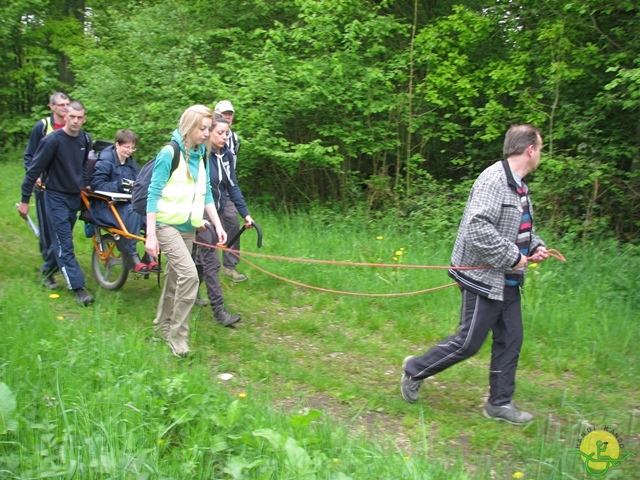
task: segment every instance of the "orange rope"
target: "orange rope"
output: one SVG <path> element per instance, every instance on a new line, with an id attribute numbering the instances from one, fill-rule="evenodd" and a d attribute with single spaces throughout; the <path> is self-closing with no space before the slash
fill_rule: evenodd
<path id="1" fill-rule="evenodd" d="M 558 250 L 554 249 L 548 249 L 547 252 L 548 255 L 560 261 L 565 262 L 566 262 L 566 259 Z"/>
<path id="2" fill-rule="evenodd" d="M 257 270 L 271 277 L 299 287 L 310 289 L 322 292 L 353 296 L 374 297 L 390 297 L 407 296 L 421 294 L 443 289 L 458 285 L 457 283 L 452 283 L 427 289 L 416 291 L 397 293 L 363 293 L 342 291 L 313 286 L 282 277 L 259 267 L 245 258 L 247 255 L 261 258 L 295 262 L 320 264 L 339 265 L 347 266 L 395 268 L 420 268 L 465 270 L 491 268 L 488 266 L 466 267 L 455 267 L 391 264 L 361 263 L 297 258 L 268 255 L 243 251 L 243 261 Z M 196 241 L 193 244 L 210 248 L 219 249 L 224 249 L 239 258 L 240 251 L 223 246 L 212 245 Z M 549 255 L 562 261 L 566 261 L 563 255 L 556 250 L 552 249 L 546 251 Z"/>
<path id="3" fill-rule="evenodd" d="M 243 256 L 247 255 L 259 258 L 304 263 L 322 264 L 348 266 L 365 267 L 392 268 L 406 268 L 429 269 L 445 269 L 468 270 L 490 268 L 489 266 L 451 267 L 453 266 L 430 266 L 406 264 L 391 264 L 369 263 L 364 263 L 340 261 L 322 260 L 301 258 L 287 257 L 263 254 L 253 252 L 234 250 L 225 246 L 212 245 L 196 241 L 195 240 L 194 244 L 211 248 L 222 249 L 238 256 L 241 252 Z"/>
<path id="4" fill-rule="evenodd" d="M 243 262 L 263 273 L 277 279 L 297 286 L 322 292 L 353 296 L 376 297 L 391 297 L 406 296 L 420 294 L 442 289 L 457 285 L 457 283 L 453 283 L 437 287 L 416 291 L 397 293 L 390 293 L 386 294 L 382 293 L 363 293 L 342 291 L 313 286 L 282 277 L 259 267 L 244 258 L 243 257 Z"/>

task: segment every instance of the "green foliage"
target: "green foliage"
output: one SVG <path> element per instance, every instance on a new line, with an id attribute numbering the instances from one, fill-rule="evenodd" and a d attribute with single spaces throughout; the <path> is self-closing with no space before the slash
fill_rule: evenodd
<path id="1" fill-rule="evenodd" d="M 17 428 L 17 421 L 15 418 L 17 403 L 14 395 L 5 383 L 0 382 L 0 435 L 5 435 L 9 431 L 15 431 Z"/>
<path id="2" fill-rule="evenodd" d="M 634 227 L 628 223 L 637 217 L 637 213 L 630 209 L 625 200 L 627 190 L 632 183 L 631 176 L 621 175 L 612 164 L 604 163 L 600 164 L 585 155 L 573 157 L 559 155 L 554 158 L 547 157 L 542 161 L 539 169 L 531 183 L 531 188 L 540 201 L 536 203 L 537 218 L 542 217 L 547 219 L 547 223 L 560 235 L 568 235 L 572 238 L 580 238 L 584 241 L 595 238 L 622 237 L 624 231 Z"/>
<path id="3" fill-rule="evenodd" d="M 23 144 L 35 121 L 42 117 L 51 94 L 59 90 L 67 90 L 69 86 L 68 63 L 62 52 L 62 48 L 67 44 L 76 42 L 82 38 L 81 24 L 74 18 L 56 18 L 55 11 L 61 2 L 41 0 L 8 0 L 0 5 L 0 67 L 0 111 L 5 112 L 0 121 L 0 144 L 5 148 Z"/>
<path id="4" fill-rule="evenodd" d="M 110 20 L 104 24 L 97 19 L 83 45 L 70 50 L 77 73 L 77 86 L 73 93 L 75 97 L 84 99 L 88 113 L 87 129 L 97 138 L 112 140 L 119 128 L 132 128 L 141 137 L 140 154 L 142 158 L 153 156 L 167 140 L 185 108 L 194 103 L 212 104 L 214 98 L 210 95 L 219 89 L 219 80 L 204 59 L 210 39 L 204 22 L 191 22 L 199 5 L 177 2 L 161 2 L 154 5 L 140 4 L 125 15 L 118 14 L 117 7 L 105 7 L 104 15 Z"/>
<path id="5" fill-rule="evenodd" d="M 501 156 L 502 137 L 510 124 L 529 122 L 542 128 L 551 166 L 538 172 L 538 202 L 554 206 L 552 216 L 540 218 L 558 232 L 589 236 L 609 228 L 622 239 L 637 241 L 640 221 L 637 176 L 640 169 L 638 35 L 639 6 L 631 0 L 521 1 L 442 1 L 286 0 L 277 2 L 246 0 L 211 5 L 204 2 L 108 0 L 71 1 L 11 0 L 0 7 L 0 108 L 10 114 L 0 119 L 0 144 L 8 151 L 23 146 L 32 124 L 45 114 L 48 95 L 64 89 L 88 105 L 87 130 L 96 138 L 112 140 L 118 128 L 131 128 L 142 138 L 137 159 L 144 162 L 163 146 L 185 108 L 193 103 L 213 104 L 224 97 L 232 100 L 237 110 L 234 128 L 243 139 L 238 171 L 243 191 L 250 200 L 286 210 L 320 202 L 348 206 L 362 201 L 371 216 L 386 215 L 390 204 L 394 214 L 406 219 L 409 210 L 423 221 L 434 206 L 423 199 L 439 191 L 445 192 L 435 203 L 445 207 L 451 185 L 463 184 Z M 601 174 L 594 202 L 584 201 L 596 188 L 594 174 L 565 189 L 553 175 L 576 167 Z M 423 177 L 440 188 L 427 189 Z M 558 168 L 560 160 L 571 166 Z"/>

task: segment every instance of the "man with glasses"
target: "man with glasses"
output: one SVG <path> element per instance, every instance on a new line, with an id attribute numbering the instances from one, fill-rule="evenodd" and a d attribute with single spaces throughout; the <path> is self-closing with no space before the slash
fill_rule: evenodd
<path id="1" fill-rule="evenodd" d="M 63 128 L 66 123 L 66 111 L 69 104 L 69 98 L 65 93 L 57 92 L 50 96 L 49 104 L 52 114 L 36 122 L 31 132 L 29 140 L 23 156 L 25 171 L 29 169 L 38 146 L 41 140 L 47 135 L 55 130 Z M 37 219 L 39 227 L 39 246 L 42 257 L 46 260 L 51 244 L 51 236 L 47 225 L 46 210 L 44 206 L 44 195 L 40 177 L 38 177 L 34 186 L 34 191 Z M 42 278 L 43 285 L 50 289 L 54 289 L 58 287 L 52 276 Z"/>

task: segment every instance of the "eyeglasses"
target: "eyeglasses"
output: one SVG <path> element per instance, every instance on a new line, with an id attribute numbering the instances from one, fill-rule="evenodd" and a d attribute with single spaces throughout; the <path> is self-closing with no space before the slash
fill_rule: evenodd
<path id="1" fill-rule="evenodd" d="M 132 151 L 130 152 L 134 152 L 138 149 L 137 148 L 131 145 L 125 145 L 119 144 L 117 145 L 121 147 L 120 148 L 126 149 Z"/>

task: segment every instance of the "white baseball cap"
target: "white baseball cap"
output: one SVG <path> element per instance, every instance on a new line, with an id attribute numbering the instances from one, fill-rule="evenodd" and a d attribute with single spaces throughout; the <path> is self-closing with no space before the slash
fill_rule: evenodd
<path id="1" fill-rule="evenodd" d="M 221 100 L 223 101 L 218 102 L 216 106 L 215 105 L 215 110 L 221 113 L 231 111 L 231 112 L 235 112 L 233 106 L 230 101 L 226 100 Z"/>

